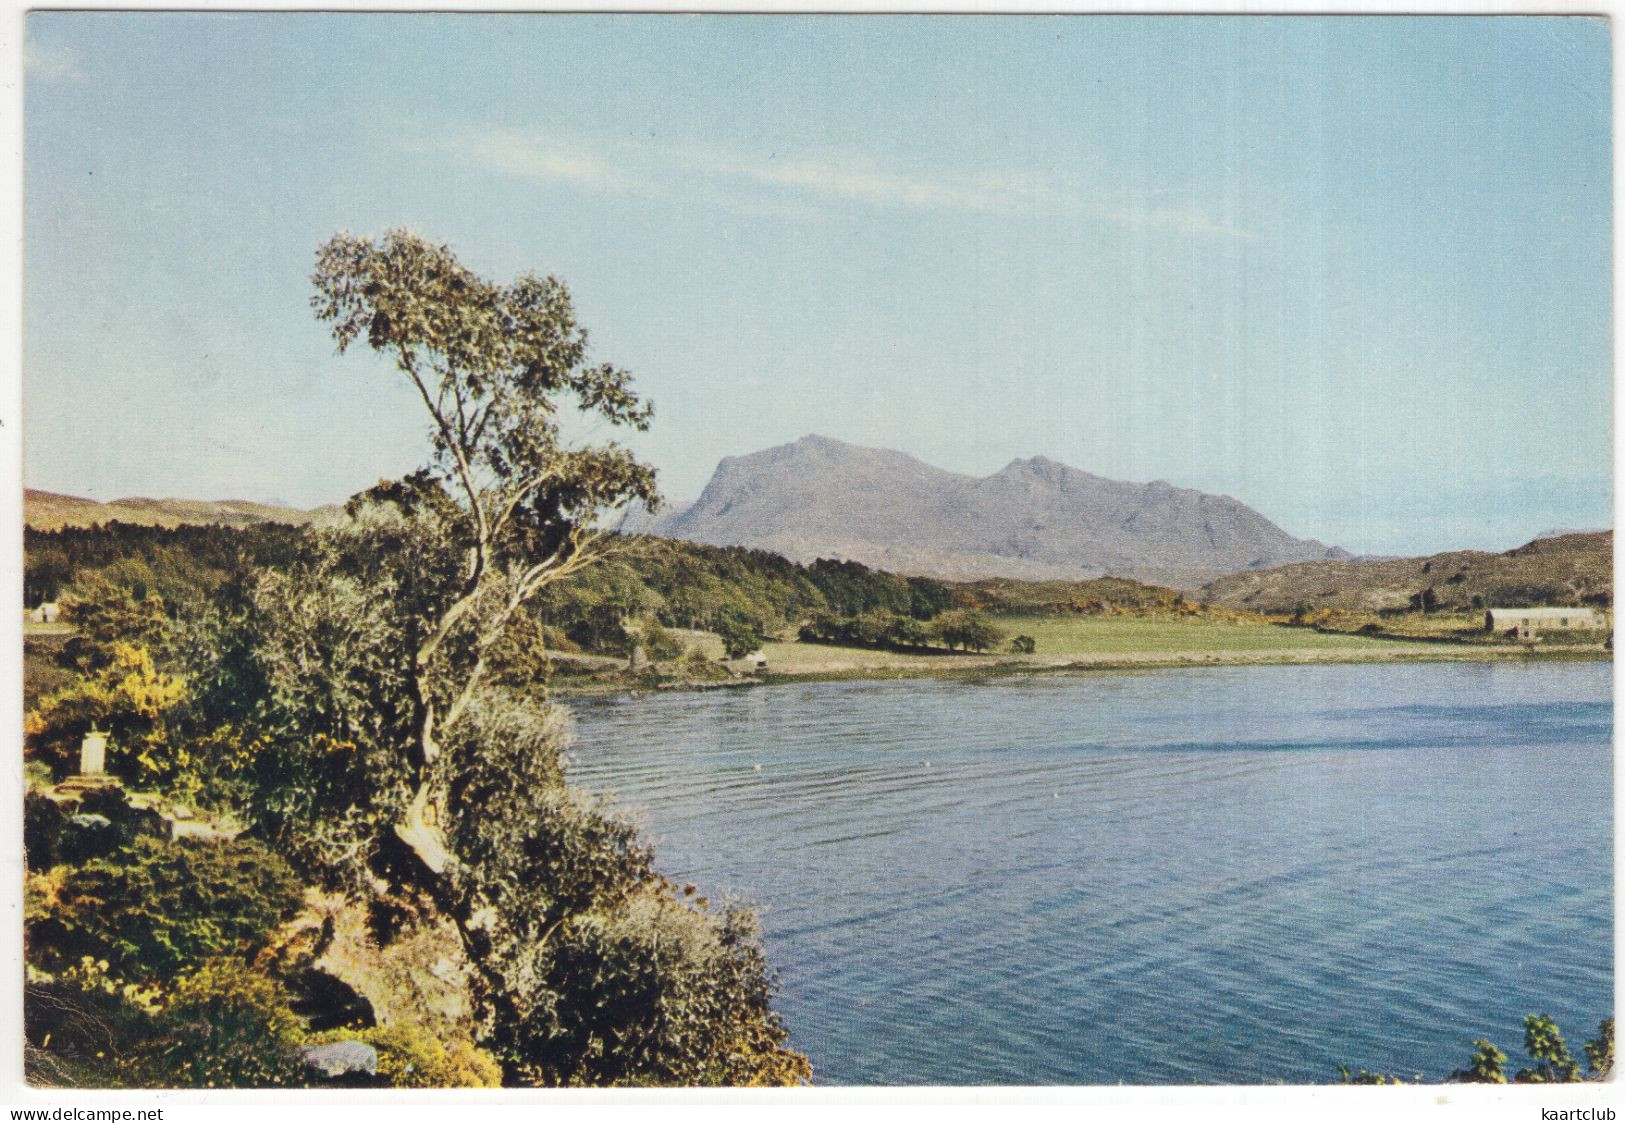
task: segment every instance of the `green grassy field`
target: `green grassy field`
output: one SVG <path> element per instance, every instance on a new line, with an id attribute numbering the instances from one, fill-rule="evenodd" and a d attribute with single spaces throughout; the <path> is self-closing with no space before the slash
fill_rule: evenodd
<path id="1" fill-rule="evenodd" d="M 996 619 L 1008 635 L 1000 650 L 979 655 L 913 654 L 820 644 L 774 641 L 763 646 L 771 672 L 782 674 L 820 673 L 838 668 L 856 671 L 885 669 L 918 670 L 949 669 L 996 662 L 1052 666 L 1074 660 L 1182 661 L 1187 657 L 1227 660 L 1301 653 L 1304 658 L 1366 657 L 1439 655 L 1439 646 L 1355 636 L 1321 634 L 1306 628 L 1286 628 L 1263 623 L 1234 623 L 1210 619 L 1173 617 L 1021 616 Z M 1037 651 L 1031 656 L 1014 655 L 1005 650 L 1009 639 L 1022 633 L 1035 639 Z"/>
<path id="2" fill-rule="evenodd" d="M 859 668 L 908 667 L 927 668 L 955 662 L 959 657 L 943 655 L 916 655 L 826 644 L 811 644 L 795 642 L 771 642 L 763 646 L 770 670 L 777 673 L 796 673 L 818 671 L 833 663 Z"/>
<path id="3" fill-rule="evenodd" d="M 1237 623 L 1201 618 L 1161 616 L 1157 617 L 1036 616 L 1002 618 L 997 623 L 1012 635 L 1025 634 L 1035 638 L 1038 656 L 1145 653 L 1212 652 L 1248 653 L 1287 650 L 1337 650 L 1408 649 L 1419 646 L 1360 636 L 1325 635 L 1305 628 L 1290 628 L 1262 623 Z"/>

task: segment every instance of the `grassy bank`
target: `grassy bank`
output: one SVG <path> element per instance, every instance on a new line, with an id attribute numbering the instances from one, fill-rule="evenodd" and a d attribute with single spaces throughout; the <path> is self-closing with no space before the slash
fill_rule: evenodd
<path id="1" fill-rule="evenodd" d="M 1542 644 L 1536 648 L 1445 643 L 1419 636 L 1415 640 L 1319 631 L 1252 620 L 1234 622 L 1201 617 L 1148 615 L 1144 616 L 1013 616 L 996 621 L 1007 633 L 1029 635 L 1037 642 L 1034 654 L 905 652 L 797 641 L 769 641 L 761 648 L 768 664 L 760 672 L 744 660 L 725 664 L 734 677 L 721 680 L 711 673 L 702 680 L 682 664 L 662 664 L 637 675 L 554 681 L 554 689 L 567 693 L 611 691 L 630 688 L 704 688 L 751 683 L 977 677 L 996 675 L 1137 671 L 1179 667 L 1374 662 L 1440 662 L 1611 658 L 1611 653 L 1597 644 Z M 689 645 L 716 661 L 723 655 L 720 641 L 706 632 L 685 633 Z"/>

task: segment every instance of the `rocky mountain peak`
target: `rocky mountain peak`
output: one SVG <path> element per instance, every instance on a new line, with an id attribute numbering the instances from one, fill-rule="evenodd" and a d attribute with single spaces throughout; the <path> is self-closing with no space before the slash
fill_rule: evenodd
<path id="1" fill-rule="evenodd" d="M 1107 479 L 1041 455 L 1013 460 L 992 476 L 979 478 L 938 469 L 900 451 L 864 447 L 811 433 L 791 443 L 723 460 L 698 501 L 691 508 L 655 521 L 653 532 L 718 545 L 739 545 L 773 550 L 800 562 L 835 556 L 901 572 L 957 578 L 1004 576 L 1038 579 L 1115 575 L 1191 588 L 1215 577 L 1256 566 L 1346 556 L 1317 542 L 1298 540 L 1243 503 L 1158 481 L 1142 484 Z"/>

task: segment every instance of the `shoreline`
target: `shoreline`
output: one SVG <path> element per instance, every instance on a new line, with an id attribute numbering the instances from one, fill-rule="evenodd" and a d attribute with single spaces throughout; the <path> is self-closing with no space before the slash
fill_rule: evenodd
<path id="1" fill-rule="evenodd" d="M 1612 662 L 1612 652 L 1597 645 L 1562 645 L 1542 649 L 1439 644 L 1426 651 L 1290 649 L 1262 652 L 1222 651 L 1120 653 L 1025 659 L 999 655 L 938 657 L 913 657 L 912 662 L 848 663 L 807 670 L 750 672 L 726 680 L 600 681 L 570 685 L 550 685 L 549 694 L 562 697 L 651 692 L 697 692 L 804 683 L 921 680 L 970 680 L 997 677 L 1040 677 L 1242 666 L 1302 666 L 1328 664 L 1458 663 L 1463 662 Z"/>

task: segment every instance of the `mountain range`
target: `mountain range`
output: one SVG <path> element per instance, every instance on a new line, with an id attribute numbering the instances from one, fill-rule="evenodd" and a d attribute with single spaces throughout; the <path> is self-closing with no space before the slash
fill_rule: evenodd
<path id="1" fill-rule="evenodd" d="M 792 443 L 721 461 L 702 495 L 691 506 L 659 517 L 634 519 L 626 529 L 715 545 L 759 547 L 805 563 L 821 557 L 847 559 L 890 571 L 947 578 L 1083 579 L 1109 575 L 1189 589 L 1226 574 L 1305 561 L 1351 558 L 1345 550 L 1293 537 L 1261 514 L 1233 498 L 1173 486 L 1163 481 L 1141 484 L 1106 479 L 1041 456 L 1013 461 L 999 472 L 980 478 L 936 468 L 899 451 L 865 448 L 813 434 Z"/>
<path id="2" fill-rule="evenodd" d="M 242 526 L 265 522 L 278 522 L 299 525 L 310 522 L 317 513 L 243 500 L 210 501 L 183 499 L 124 498 L 105 503 L 89 499 L 34 489 L 24 489 L 24 523 L 41 531 L 115 521 L 131 524 L 171 527 L 186 524 L 212 524 Z"/>

